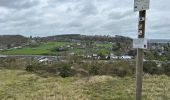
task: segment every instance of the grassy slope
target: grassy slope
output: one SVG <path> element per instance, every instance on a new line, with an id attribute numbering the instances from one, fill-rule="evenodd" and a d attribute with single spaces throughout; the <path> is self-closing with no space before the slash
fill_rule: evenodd
<path id="1" fill-rule="evenodd" d="M 97 47 L 104 47 L 108 48 L 112 47 L 112 43 L 99 43 L 98 42 Z"/>
<path id="2" fill-rule="evenodd" d="M 25 55 L 23 54 L 28 55 L 37 55 L 50 54 L 48 55 L 52 54 L 56 54 L 55 53 L 50 51 L 50 49 L 55 47 L 69 45 L 67 44 L 72 44 L 69 42 L 46 42 L 48 43 L 44 43 L 37 47 L 33 48 L 27 47 L 20 49 L 15 49 L 7 51 L 0 51 L 0 54 L 12 54 L 17 55 L 21 54 Z M 110 43 L 107 43 L 103 44 L 99 43 L 95 45 L 98 47 L 100 48 L 98 49 L 105 47 L 103 48 L 108 48 L 112 46 Z M 71 50 L 71 49 L 67 52 L 73 52 L 77 54 L 81 54 L 86 51 L 83 49 L 75 49 Z M 89 48 L 92 50 L 93 50 L 93 48 Z"/>
<path id="3" fill-rule="evenodd" d="M 27 47 L 25 48 L 12 50 L 3 52 L 0 52 L 0 54 L 34 54 L 32 55 L 38 54 L 36 55 L 41 54 L 52 54 L 54 53 L 49 50 L 50 49 L 54 47 L 61 46 L 63 46 L 71 43 L 67 42 L 47 42 L 49 43 L 44 43 L 39 46 L 40 47 L 32 48 Z"/>
<path id="4" fill-rule="evenodd" d="M 0 98 L 6 100 L 28 100 L 32 99 L 37 100 L 133 100 L 134 98 L 135 87 L 134 83 L 134 79 L 129 77 L 122 78 L 106 76 L 95 76 L 88 78 L 80 78 L 72 77 L 66 78 L 56 77 L 52 77 L 44 78 L 39 76 L 35 74 L 28 73 L 24 71 L 14 70 L 0 69 Z M 164 76 L 155 76 L 145 75 L 144 79 L 143 88 L 143 99 L 146 100 L 170 100 L 170 77 Z"/>

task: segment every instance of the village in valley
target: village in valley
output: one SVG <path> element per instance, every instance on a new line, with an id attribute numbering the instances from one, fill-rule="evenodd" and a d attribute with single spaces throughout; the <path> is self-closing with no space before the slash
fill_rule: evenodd
<path id="1" fill-rule="evenodd" d="M 44 37 L 26 37 L 18 35 L 10 36 L 0 36 L 0 37 L 3 42 L 1 42 L 0 47 L 0 51 L 1 57 L 10 56 L 26 57 L 33 57 L 43 61 L 42 59 L 44 59 L 44 61 L 50 61 L 50 57 L 54 59 L 54 55 L 58 58 L 65 58 L 68 56 L 78 56 L 84 59 L 108 60 L 131 60 L 135 59 L 136 55 L 136 49 L 134 49 L 132 45 L 133 39 L 129 38 L 130 37 L 118 36 L 114 36 L 116 37 L 110 36 L 89 36 L 77 34 L 69 34 L 67 35 L 60 35 Z M 160 61 L 169 59 L 169 54 L 170 40 L 166 40 L 150 39 L 148 42 L 147 48 L 145 51 L 145 60 L 160 60 Z M 6 43 L 2 40 L 4 39 L 8 40 L 9 39 L 12 41 L 6 41 Z"/>

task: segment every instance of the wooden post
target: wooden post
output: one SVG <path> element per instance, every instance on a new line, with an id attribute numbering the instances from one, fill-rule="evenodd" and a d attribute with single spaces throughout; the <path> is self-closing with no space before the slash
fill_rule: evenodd
<path id="1" fill-rule="evenodd" d="M 137 62 L 136 67 L 136 100 L 141 100 L 142 96 L 142 81 L 143 67 L 143 53 L 144 55 L 143 49 L 139 49 L 138 47 L 137 52 L 137 57 L 136 64 Z M 142 10 L 144 11 L 140 11 L 139 14 L 139 18 L 138 33 L 138 38 L 144 38 L 145 34 L 145 26 L 146 14 L 146 10 Z"/>

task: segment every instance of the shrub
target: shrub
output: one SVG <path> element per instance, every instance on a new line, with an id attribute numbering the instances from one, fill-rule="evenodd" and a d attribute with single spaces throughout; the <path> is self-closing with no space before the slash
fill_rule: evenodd
<path id="1" fill-rule="evenodd" d="M 148 61 L 144 62 L 143 66 L 143 70 L 145 73 L 154 74 L 158 73 L 158 71 L 157 64 L 153 61 Z"/>
<path id="2" fill-rule="evenodd" d="M 8 69 L 22 69 L 25 67 L 23 67 L 25 64 L 26 60 L 25 59 L 11 58 L 1 58 L 0 61 L 0 67 L 2 67 Z"/>
<path id="3" fill-rule="evenodd" d="M 75 74 L 75 72 L 71 67 L 72 65 L 68 63 L 64 62 L 51 62 L 47 64 L 41 63 L 36 62 L 38 61 L 32 60 L 34 61 L 29 61 L 27 66 L 26 64 L 25 70 L 27 71 L 36 73 L 42 76 L 51 75 L 60 75 L 62 77 L 67 77 L 71 76 Z"/>
<path id="4" fill-rule="evenodd" d="M 35 48 L 41 45 L 37 43 L 32 43 L 30 44 L 29 45 L 30 48 Z"/>
<path id="5" fill-rule="evenodd" d="M 113 74 L 121 77 L 133 75 L 134 71 L 134 66 L 130 65 L 130 62 L 124 61 L 116 61 L 118 62 L 114 62 L 113 65 L 114 66 L 113 69 L 113 71 L 114 69 Z"/>
<path id="6" fill-rule="evenodd" d="M 50 50 L 53 52 L 57 52 L 68 51 L 68 48 L 66 47 L 55 47 Z"/>
<path id="7" fill-rule="evenodd" d="M 129 64 L 131 63 L 124 61 L 116 61 L 114 62 L 105 62 L 107 63 L 103 62 L 101 63 L 97 62 L 90 64 L 89 67 L 88 71 L 90 75 L 114 75 L 118 76 L 123 77 L 127 75 L 130 76 L 128 75 L 133 75 L 134 73 L 134 67 L 136 67 Z"/>
<path id="8" fill-rule="evenodd" d="M 91 65 L 89 69 L 89 74 L 92 75 L 99 75 L 100 74 L 99 67 L 94 65 Z"/>
<path id="9" fill-rule="evenodd" d="M 59 75 L 62 77 L 68 77 L 74 75 L 74 71 L 75 70 L 71 69 L 71 65 L 67 63 L 61 62 L 57 63 L 55 64 L 57 65 L 55 65 L 58 71 L 59 71 Z"/>
<path id="10" fill-rule="evenodd" d="M 170 76 L 170 63 L 164 63 L 162 66 L 165 74 L 169 76 Z"/>
<path id="11" fill-rule="evenodd" d="M 34 72 L 34 68 L 32 64 L 28 64 L 30 65 L 26 65 L 26 71 L 32 72 L 33 70 Z"/>

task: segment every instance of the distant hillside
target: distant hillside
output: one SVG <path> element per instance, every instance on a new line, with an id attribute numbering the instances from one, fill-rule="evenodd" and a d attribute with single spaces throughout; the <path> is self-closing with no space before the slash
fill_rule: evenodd
<path id="1" fill-rule="evenodd" d="M 68 34 L 64 35 L 60 35 L 50 36 L 40 38 L 39 37 L 40 41 L 44 42 L 51 41 L 69 41 L 73 39 L 80 40 L 81 39 L 81 35 L 79 34 Z"/>
<path id="2" fill-rule="evenodd" d="M 43 42 L 52 41 L 100 41 L 115 42 L 127 42 L 128 40 L 128 43 L 133 41 L 132 40 L 132 39 L 128 37 L 120 36 L 118 36 L 118 35 L 114 37 L 108 36 L 104 36 L 96 35 L 92 36 L 88 35 L 72 34 L 67 34 L 65 35 L 58 35 L 45 37 L 39 38 L 41 42 L 42 40 Z"/>
<path id="3" fill-rule="evenodd" d="M 106 42 L 112 42 L 114 46 L 114 50 L 116 51 L 116 50 L 120 52 L 125 52 L 129 51 L 132 47 L 132 42 L 133 40 L 131 38 L 117 35 L 115 37 L 107 36 L 96 35 L 92 36 L 93 35 L 87 35 L 73 34 L 69 34 L 67 35 L 61 35 L 51 36 L 39 38 L 40 41 L 43 42 L 55 41 L 70 42 L 90 42 L 88 41 L 99 42 L 103 43 Z"/>
<path id="4" fill-rule="evenodd" d="M 0 49 L 4 49 L 13 47 L 22 45 L 27 43 L 28 42 L 28 38 L 25 37 L 20 35 L 0 35 Z"/>
<path id="5" fill-rule="evenodd" d="M 34 40 L 40 42 L 50 42 L 54 41 L 65 42 L 85 42 L 89 41 L 104 42 L 111 42 L 119 46 L 120 47 L 124 47 L 126 49 L 131 47 L 132 43 L 132 39 L 128 37 L 120 36 L 118 36 L 118 35 L 114 37 L 108 36 L 104 35 L 106 36 L 97 35 L 91 36 L 93 35 L 88 35 L 72 34 L 66 34 L 62 35 L 59 35 L 43 37 L 35 37 L 30 40 Z M 0 49 L 5 49 L 14 47 L 23 45 L 29 42 L 30 39 L 20 35 L 0 35 Z"/>
<path id="6" fill-rule="evenodd" d="M 148 39 L 148 43 L 170 43 L 170 39 Z"/>

